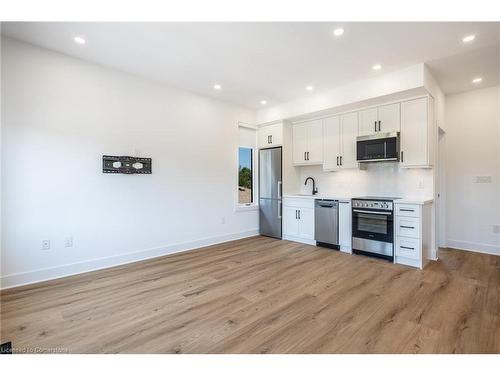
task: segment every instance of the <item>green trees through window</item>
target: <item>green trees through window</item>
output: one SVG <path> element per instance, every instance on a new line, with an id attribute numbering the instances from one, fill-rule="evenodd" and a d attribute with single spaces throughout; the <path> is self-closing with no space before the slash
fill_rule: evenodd
<path id="1" fill-rule="evenodd" d="M 239 147 L 239 175 L 238 179 L 239 183 L 238 190 L 238 204 L 249 204 L 253 202 L 253 192 L 252 194 L 253 186 L 253 150 L 250 148 Z"/>

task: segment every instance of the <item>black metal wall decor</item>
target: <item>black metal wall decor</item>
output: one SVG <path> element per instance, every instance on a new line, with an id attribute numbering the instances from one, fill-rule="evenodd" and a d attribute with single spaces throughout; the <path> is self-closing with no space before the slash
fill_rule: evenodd
<path id="1" fill-rule="evenodd" d="M 152 158 L 145 158 L 126 156 L 115 156 L 103 155 L 103 173 L 111 173 L 134 174 L 152 174 Z"/>

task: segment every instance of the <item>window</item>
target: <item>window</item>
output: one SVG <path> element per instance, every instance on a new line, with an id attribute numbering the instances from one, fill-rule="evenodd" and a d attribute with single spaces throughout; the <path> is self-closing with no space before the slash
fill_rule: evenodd
<path id="1" fill-rule="evenodd" d="M 257 132 L 255 127 L 240 123 L 238 131 L 239 131 L 238 157 L 236 193 L 236 210 L 256 209 L 257 205 L 257 182 L 256 160 L 257 154 Z"/>
<path id="2" fill-rule="evenodd" d="M 239 147 L 239 160 L 238 183 L 238 204 L 243 205 L 248 205 L 253 203 L 253 149 L 249 148 Z"/>

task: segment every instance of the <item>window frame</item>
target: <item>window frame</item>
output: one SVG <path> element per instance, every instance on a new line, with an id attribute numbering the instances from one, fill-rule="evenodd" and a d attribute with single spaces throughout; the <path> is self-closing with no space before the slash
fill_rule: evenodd
<path id="1" fill-rule="evenodd" d="M 252 125 L 240 122 L 238 124 L 238 132 L 240 127 L 247 128 L 255 131 L 255 147 L 250 147 L 240 146 L 239 141 L 236 148 L 236 169 L 235 204 L 235 211 L 245 211 L 258 210 L 258 168 L 258 159 L 257 161 L 258 154 L 257 139 L 258 133 L 257 135 L 258 128 Z M 240 168 L 239 152 L 240 148 L 250 149 L 252 154 L 251 160 L 252 174 L 252 202 L 240 204 L 238 191 L 239 185 L 239 166 Z"/>

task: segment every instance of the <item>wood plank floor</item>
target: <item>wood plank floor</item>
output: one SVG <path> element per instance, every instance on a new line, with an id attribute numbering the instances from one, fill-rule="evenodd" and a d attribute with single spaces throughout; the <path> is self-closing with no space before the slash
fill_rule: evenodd
<path id="1" fill-rule="evenodd" d="M 440 250 L 440 261 L 431 263 L 422 271 L 373 259 L 266 237 L 254 237 L 197 250 L 9 290 L 1 292 L 1 342 L 12 341 L 14 349 L 32 348 L 49 353 L 52 349 L 74 353 L 411 353 L 500 353 L 500 257 L 455 250 Z"/>

